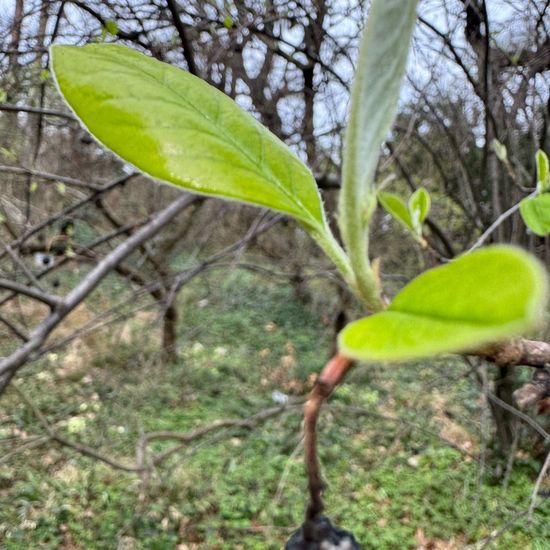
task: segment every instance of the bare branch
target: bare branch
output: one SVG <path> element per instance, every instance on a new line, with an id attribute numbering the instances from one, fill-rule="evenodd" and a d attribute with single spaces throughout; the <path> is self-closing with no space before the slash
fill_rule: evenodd
<path id="1" fill-rule="evenodd" d="M 0 103 L 0 111 L 15 112 L 23 112 L 57 117 L 62 118 L 73 121 L 77 120 L 74 116 L 68 113 L 60 111 L 48 109 L 44 109 L 30 106 L 22 106 L 4 103 Z"/>
<path id="2" fill-rule="evenodd" d="M 57 174 L 53 174 L 33 169 L 18 166 L 0 165 L 0 172 L 3 172 L 36 177 L 47 180 L 52 181 L 60 182 L 66 185 L 74 187 L 97 191 L 103 190 L 103 186 L 73 178 Z"/>
<path id="3" fill-rule="evenodd" d="M 187 31 L 180 17 L 176 0 L 166 0 L 166 3 L 171 14 L 173 22 L 182 44 L 183 54 L 188 66 L 188 69 L 191 74 L 198 75 L 198 71 L 191 46 L 187 36 Z"/>
<path id="4" fill-rule="evenodd" d="M 546 457 L 545 461 L 537 478 L 531 497 L 530 505 L 528 511 L 528 515 L 529 519 L 533 519 L 533 513 L 536 507 L 536 503 L 538 494 L 543 480 L 547 474 L 548 470 L 550 466 L 550 451 Z"/>
<path id="5" fill-rule="evenodd" d="M 33 330 L 28 341 L 10 355 L 0 361 L 0 392 L 2 392 L 15 373 L 42 344 L 57 325 L 98 286 L 105 276 L 119 263 L 143 243 L 157 233 L 178 214 L 198 199 L 194 196 L 183 193 L 170 204 L 170 205 L 160 212 L 147 224 L 117 247 L 92 269 L 80 283 L 60 302 L 52 313 Z"/>
<path id="6" fill-rule="evenodd" d="M 53 309 L 61 304 L 61 298 L 46 293 L 36 288 L 31 287 L 8 279 L 0 278 L 0 288 L 13 291 L 19 294 L 22 294 L 39 301 L 47 305 Z"/>
<path id="7" fill-rule="evenodd" d="M 540 368 L 550 366 L 550 343 L 522 338 L 518 338 L 484 347 L 473 354 L 480 356 L 500 366 L 516 366 L 520 365 Z"/>

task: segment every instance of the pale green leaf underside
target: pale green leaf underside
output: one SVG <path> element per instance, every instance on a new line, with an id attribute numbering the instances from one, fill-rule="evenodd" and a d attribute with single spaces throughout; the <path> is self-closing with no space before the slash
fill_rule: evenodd
<path id="1" fill-rule="evenodd" d="M 95 44 L 83 47 L 59 46 L 52 47 L 52 66 L 54 77 L 63 96 L 86 127 L 98 140 L 122 158 L 153 177 L 200 193 L 238 200 L 277 210 L 293 216 L 317 231 L 325 225 L 324 214 L 315 181 L 307 168 L 290 149 L 252 117 L 222 93 L 195 76 L 120 45 Z"/>
<path id="2" fill-rule="evenodd" d="M 425 220 L 429 212 L 431 204 L 430 196 L 426 189 L 422 187 L 414 192 L 411 196 L 409 200 L 409 210 L 412 216 L 416 217 L 419 224 L 422 224 Z"/>
<path id="3" fill-rule="evenodd" d="M 526 225 L 536 234 L 540 236 L 547 236 L 550 232 L 550 193 L 543 193 L 545 194 L 527 198 L 521 201 L 520 206 L 520 213 Z"/>
<path id="4" fill-rule="evenodd" d="M 410 39 L 416 18 L 416 0 L 374 0 L 371 5 L 361 43 L 357 69 L 352 88 L 352 99 L 349 124 L 346 132 L 343 169 L 343 191 L 346 192 L 348 185 L 356 189 L 355 194 L 360 203 L 365 193 L 371 185 L 381 146 L 392 124 L 397 106 L 401 82 L 405 69 L 408 54 Z"/>
<path id="5" fill-rule="evenodd" d="M 416 0 L 372 0 L 370 7 L 367 22 L 361 38 L 357 68 L 352 87 L 349 118 L 344 141 L 342 171 L 342 187 L 339 199 L 339 225 L 341 234 L 365 302 L 371 308 L 378 308 L 379 298 L 375 280 L 368 259 L 368 225 L 371 218 L 371 207 L 375 200 L 374 177 L 381 146 L 389 131 L 395 116 L 401 83 L 405 70 L 410 41 L 416 18 Z"/>
<path id="6" fill-rule="evenodd" d="M 368 361 L 399 361 L 423 358 L 443 353 L 452 353 L 472 350 L 481 345 L 519 334 L 537 324 L 542 317 L 546 306 L 547 276 L 539 262 L 520 249 L 508 246 L 493 246 L 461 257 L 449 264 L 425 272 L 410 283 L 397 295 L 387 310 L 350 324 L 340 333 L 339 342 L 342 353 L 352 358 Z"/>

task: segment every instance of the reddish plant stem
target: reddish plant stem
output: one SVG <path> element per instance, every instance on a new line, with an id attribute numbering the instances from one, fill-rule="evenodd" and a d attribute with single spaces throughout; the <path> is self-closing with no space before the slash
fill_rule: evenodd
<path id="1" fill-rule="evenodd" d="M 353 365 L 353 360 L 336 353 L 326 365 L 316 382 L 305 405 L 304 412 L 304 434 L 305 464 L 308 481 L 308 487 L 310 499 L 306 512 L 306 522 L 311 521 L 323 511 L 322 493 L 324 489 L 324 483 L 321 476 L 317 453 L 316 428 L 321 406 L 344 377 Z"/>

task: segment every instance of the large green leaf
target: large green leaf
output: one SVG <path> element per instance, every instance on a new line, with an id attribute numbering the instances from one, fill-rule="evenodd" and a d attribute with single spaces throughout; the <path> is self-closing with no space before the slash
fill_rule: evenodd
<path id="1" fill-rule="evenodd" d="M 550 192 L 524 199 L 520 202 L 520 213 L 526 225 L 536 234 L 540 236 L 547 236 L 550 232 Z"/>
<path id="2" fill-rule="evenodd" d="M 343 152 L 342 185 L 339 201 L 339 227 L 365 303 L 372 310 L 378 309 L 380 303 L 377 284 L 368 259 L 368 226 L 375 201 L 374 178 L 381 146 L 389 131 L 396 112 L 401 83 L 405 70 L 410 41 L 416 17 L 417 0 L 373 0 L 369 10 L 367 22 L 362 36 L 356 73 L 351 92 L 350 110 Z"/>
<path id="3" fill-rule="evenodd" d="M 373 0 L 362 39 L 356 73 L 352 88 L 350 116 L 346 133 L 343 169 L 343 193 L 350 191 L 360 204 L 372 183 L 380 149 L 394 119 L 409 48 L 410 39 L 416 17 L 416 0 Z"/>
<path id="4" fill-rule="evenodd" d="M 449 264 L 427 271 L 408 284 L 394 299 L 387 310 L 352 323 L 341 332 L 339 340 L 342 353 L 352 358 L 369 361 L 398 361 L 421 358 L 443 353 L 469 351 L 478 346 L 518 334 L 534 326 L 541 320 L 546 306 L 547 276 L 539 262 L 522 250 L 511 246 L 493 246 L 461 257 Z"/>
<path id="5" fill-rule="evenodd" d="M 295 217 L 314 230 L 325 227 L 325 219 L 316 184 L 309 170 L 283 143 L 225 95 L 195 76 L 120 45 L 95 44 L 83 47 L 59 46 L 52 47 L 52 70 L 60 92 L 86 127 L 99 141 L 140 170 L 158 179 L 204 194 L 239 200 L 274 209 Z"/>

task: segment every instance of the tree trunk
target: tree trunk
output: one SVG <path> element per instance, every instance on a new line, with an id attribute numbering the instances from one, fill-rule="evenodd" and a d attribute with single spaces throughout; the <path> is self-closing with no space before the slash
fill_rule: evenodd
<path id="1" fill-rule="evenodd" d="M 11 31 L 9 62 L 8 72 L 11 72 L 15 70 L 18 63 L 18 52 L 20 45 L 24 7 L 24 0 L 16 0 L 15 4 L 14 15 Z"/>
<path id="2" fill-rule="evenodd" d="M 177 360 L 177 326 L 179 317 L 176 305 L 173 301 L 165 310 L 162 320 L 162 334 L 161 353 L 162 361 L 165 363 L 175 363 Z"/>
<path id="3" fill-rule="evenodd" d="M 490 406 L 496 429 L 496 444 L 499 456 L 503 458 L 507 456 L 513 445 L 516 417 L 497 403 L 490 402 Z M 515 388 L 514 381 L 515 379 L 513 367 L 499 367 L 495 379 L 495 395 L 505 403 L 512 405 L 513 401 L 513 392 Z"/>

